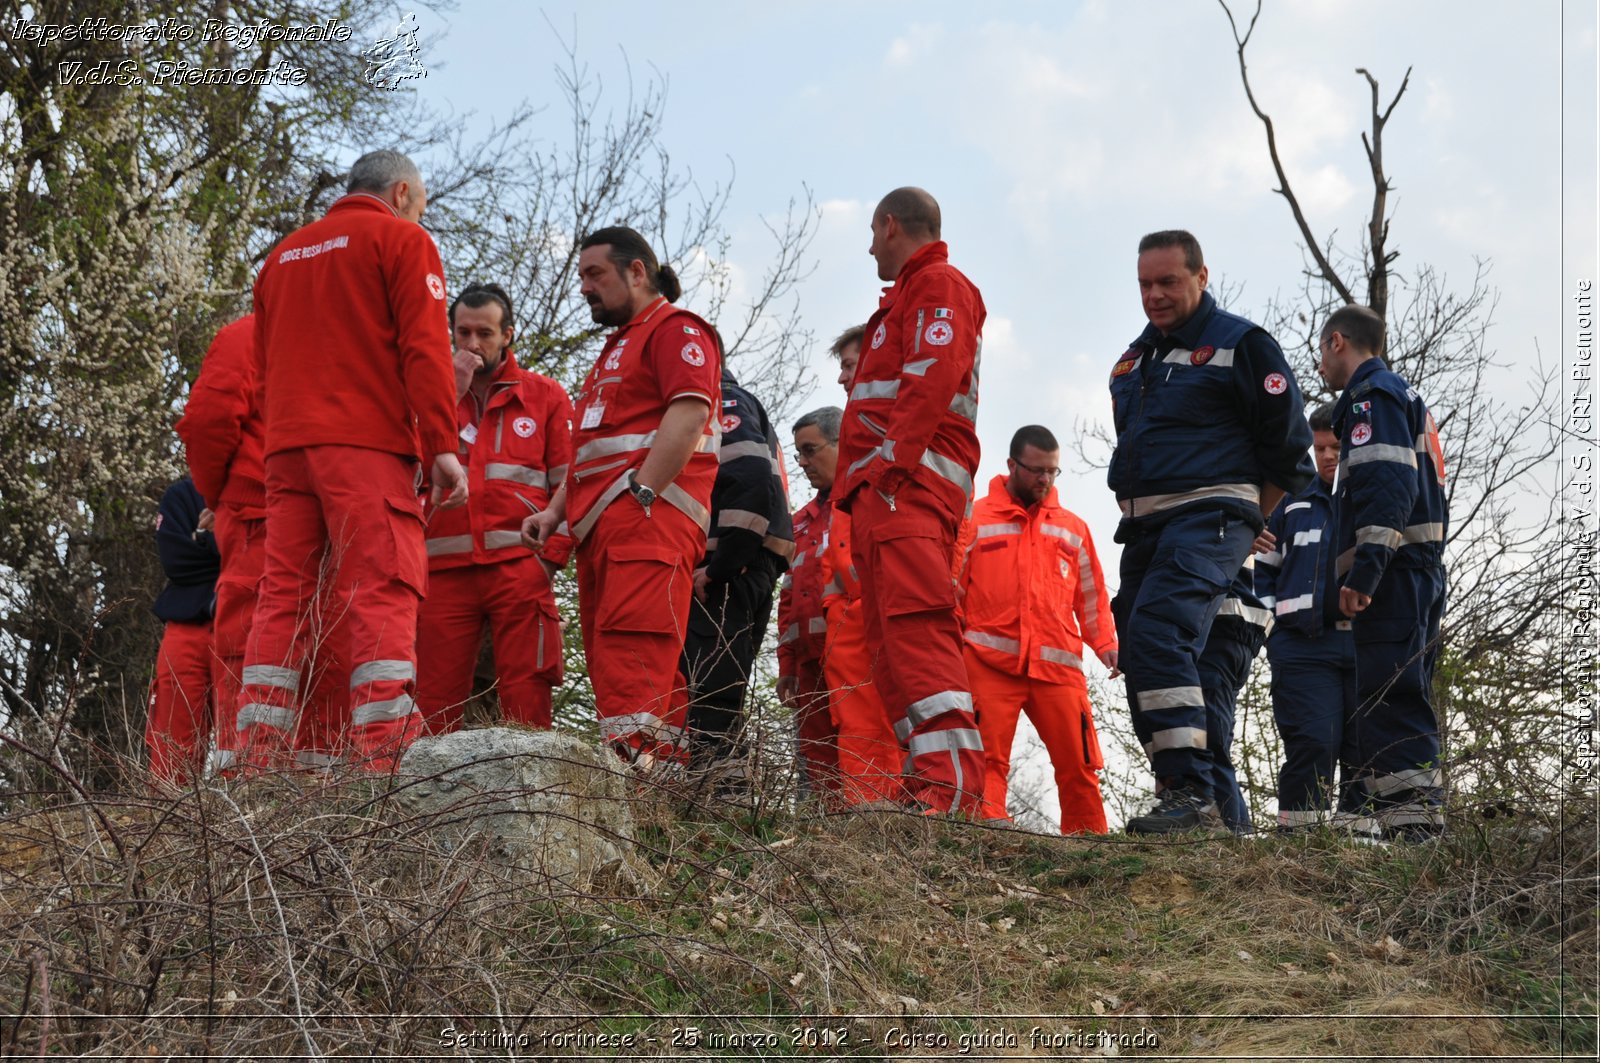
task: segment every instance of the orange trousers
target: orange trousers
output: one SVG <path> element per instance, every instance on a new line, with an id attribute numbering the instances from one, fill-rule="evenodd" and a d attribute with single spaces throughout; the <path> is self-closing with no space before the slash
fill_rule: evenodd
<path id="1" fill-rule="evenodd" d="M 198 778 L 204 768 L 212 725 L 212 623 L 166 621 L 148 699 L 146 737 L 151 771 L 157 778 L 182 785 Z"/>
<path id="2" fill-rule="evenodd" d="M 798 756 L 810 791 L 830 805 L 836 803 L 840 789 L 839 754 L 836 729 L 829 706 L 829 685 L 824 678 L 822 660 L 804 660 L 796 663 L 797 688 L 795 698 L 799 706 L 795 711 Z"/>
<path id="3" fill-rule="evenodd" d="M 264 516 L 225 503 L 216 507 L 214 532 L 221 557 L 213 635 L 212 680 L 215 693 L 217 768 L 228 775 L 237 767 L 243 738 L 236 721 L 244 658 L 266 557 Z M 291 742 L 296 763 L 305 767 L 323 766 L 341 760 L 346 750 L 345 722 L 349 711 L 348 627 L 336 622 L 313 659 L 311 687 Z M 325 604 L 322 616 L 334 614 Z"/>
<path id="4" fill-rule="evenodd" d="M 891 501 L 869 485 L 855 492 L 850 500 L 852 560 L 860 577 L 868 646 L 873 647 L 873 680 L 892 720 L 909 719 L 909 762 L 905 785 L 910 797 L 929 811 L 977 815 L 981 809 L 986 766 L 965 671 L 953 583 L 949 578 L 958 522 L 929 490 L 907 479 Z"/>
<path id="5" fill-rule="evenodd" d="M 460 729 L 465 701 L 470 696 L 485 623 L 491 628 L 498 695 L 503 719 L 546 730 L 552 726 L 552 685 L 561 681 L 563 669 L 562 638 L 553 590 L 537 556 L 524 552 L 516 557 L 492 564 L 462 566 L 432 571 L 418 622 L 418 675 L 416 695 L 427 733 L 440 734 Z"/>
<path id="6" fill-rule="evenodd" d="M 1106 833 L 1108 828 L 1097 771 L 1104 766 L 1086 689 L 1075 685 L 1044 682 L 991 668 L 968 648 L 965 657 L 987 763 L 987 770 L 982 815 L 990 819 L 1008 818 L 1007 803 L 1011 753 L 1020 713 L 1026 712 L 1051 758 L 1060 804 L 1060 826 L 1063 834 Z"/>
<path id="7" fill-rule="evenodd" d="M 319 655 L 326 659 L 334 632 L 341 623 L 348 629 L 349 692 L 348 735 L 352 754 L 369 770 L 388 771 L 420 730 L 421 718 L 414 703 L 416 618 L 427 577 L 422 512 L 415 491 L 416 462 L 404 457 L 361 447 L 328 445 L 277 452 L 266 460 L 267 507 L 264 569 L 242 670 L 237 723 L 245 765 L 254 769 L 286 766 L 293 761 L 293 744 Z"/>
<path id="8" fill-rule="evenodd" d="M 872 654 L 868 647 L 863 607 L 858 598 L 841 609 L 830 610 L 824 658 L 831 718 L 837 734 L 839 798 L 846 806 L 884 800 L 907 801 L 903 778 L 905 749 L 872 680 Z M 908 738 L 911 725 L 902 717 L 901 728 Z"/>
<path id="9" fill-rule="evenodd" d="M 704 552 L 705 530 L 674 506 L 658 498 L 648 513 L 627 494 L 608 505 L 577 550 L 581 632 L 603 740 L 631 759 L 641 754 L 682 761 L 688 756 L 685 732 L 688 699 L 684 678 L 679 671 L 693 591 L 693 567 Z"/>

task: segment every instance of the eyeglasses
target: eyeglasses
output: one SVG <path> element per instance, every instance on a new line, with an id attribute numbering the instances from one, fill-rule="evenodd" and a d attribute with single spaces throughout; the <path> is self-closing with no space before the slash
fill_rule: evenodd
<path id="1" fill-rule="evenodd" d="M 820 444 L 808 444 L 802 445 L 796 448 L 798 455 L 808 460 L 815 456 L 820 451 L 825 448 L 838 445 L 835 443 L 831 442 Z"/>
<path id="2" fill-rule="evenodd" d="M 1031 475 L 1038 477 L 1052 479 L 1058 478 L 1062 471 L 1059 467 L 1033 467 L 1015 459 L 1011 459 L 1016 466 Z"/>

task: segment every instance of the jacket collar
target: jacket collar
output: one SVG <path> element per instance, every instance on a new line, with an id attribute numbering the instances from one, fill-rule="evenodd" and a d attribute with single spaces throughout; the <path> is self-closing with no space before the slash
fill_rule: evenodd
<path id="1" fill-rule="evenodd" d="M 1036 507 L 1025 506 L 1012 495 L 1007 486 L 1008 474 L 997 474 L 990 480 L 989 499 L 1008 506 L 1014 511 L 1026 514 L 1031 513 L 1041 513 L 1047 510 L 1059 508 L 1057 489 L 1053 484 L 1047 494 Z"/>
<path id="2" fill-rule="evenodd" d="M 880 307 L 892 301 L 897 293 L 902 290 L 911 275 L 932 265 L 948 263 L 948 244 L 940 239 L 922 246 L 915 251 L 902 266 L 901 270 L 893 284 L 883 288 L 880 300 Z"/>
<path id="3" fill-rule="evenodd" d="M 377 196 L 367 192 L 354 192 L 343 196 L 330 207 L 328 213 L 345 210 L 362 210 L 385 213 L 396 218 L 400 217 L 391 205 Z"/>

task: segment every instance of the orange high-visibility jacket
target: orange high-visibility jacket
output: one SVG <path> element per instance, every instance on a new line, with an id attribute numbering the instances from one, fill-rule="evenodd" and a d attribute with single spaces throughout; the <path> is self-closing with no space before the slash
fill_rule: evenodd
<path id="1" fill-rule="evenodd" d="M 824 583 L 823 558 L 829 539 L 829 520 L 833 510 L 829 495 L 823 492 L 795 513 L 793 520 L 795 553 L 789 570 L 782 579 L 778 607 L 779 637 L 777 651 L 780 677 L 796 676 L 800 662 L 821 661 L 825 644 L 826 626 L 822 597 Z"/>
<path id="2" fill-rule="evenodd" d="M 962 527 L 956 557 L 965 641 L 982 661 L 996 669 L 1049 682 L 1085 686 L 1082 664 L 1085 642 L 1096 655 L 1117 648 L 1117 637 L 1101 568 L 1086 523 L 1060 505 L 1055 488 L 1030 512 L 1008 493 L 1005 476 L 994 477 L 988 495 L 975 503 L 971 517 Z"/>

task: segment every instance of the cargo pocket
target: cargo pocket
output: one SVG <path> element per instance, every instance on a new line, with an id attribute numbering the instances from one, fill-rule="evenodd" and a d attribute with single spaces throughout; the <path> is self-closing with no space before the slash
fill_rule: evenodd
<path id="1" fill-rule="evenodd" d="M 388 512 L 388 521 L 395 557 L 391 571 L 420 597 L 427 595 L 427 565 L 423 518 L 420 501 L 413 496 L 409 498 L 386 496 L 385 501 Z"/>
<path id="2" fill-rule="evenodd" d="M 678 579 L 677 557 L 670 551 L 655 544 L 630 544 L 615 547 L 605 556 L 599 606 L 596 618 L 598 629 L 609 632 L 624 632 L 681 636 L 687 619 L 689 593 L 688 581 Z"/>
<path id="3" fill-rule="evenodd" d="M 954 610 L 956 605 L 949 571 L 950 561 L 944 541 L 931 529 L 912 527 L 902 531 L 896 530 L 875 545 L 876 574 L 875 585 L 883 616 L 890 617 Z"/>
<path id="4" fill-rule="evenodd" d="M 1098 738 L 1097 732 L 1090 712 L 1086 711 L 1080 716 L 1082 745 L 1085 762 L 1090 769 L 1099 770 L 1105 768 L 1105 762 Z"/>
<path id="5" fill-rule="evenodd" d="M 564 647 L 558 612 L 540 603 L 536 608 L 536 627 L 535 676 L 556 686 L 564 680 Z"/>

